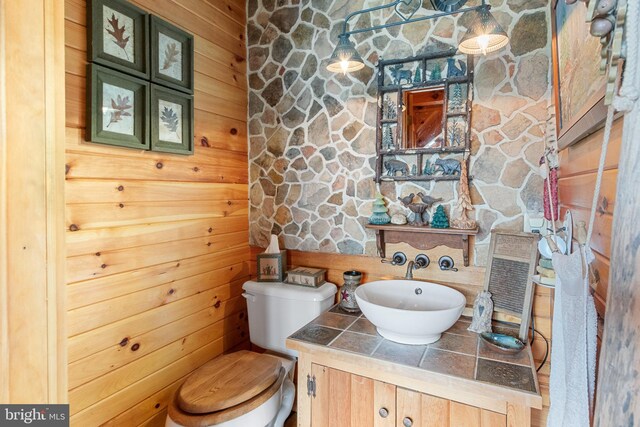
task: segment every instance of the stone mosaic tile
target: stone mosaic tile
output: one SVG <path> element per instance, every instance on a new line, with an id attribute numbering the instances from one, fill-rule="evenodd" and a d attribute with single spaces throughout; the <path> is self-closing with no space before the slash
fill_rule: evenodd
<path id="1" fill-rule="evenodd" d="M 411 366 L 418 366 L 427 347 L 424 345 L 417 346 L 401 344 L 386 340 L 385 339 L 375 351 L 372 356 L 376 358 Z"/>
<path id="2" fill-rule="evenodd" d="M 334 313 L 350 316 L 356 317 L 360 317 L 362 314 L 361 312 L 353 313 L 354 312 L 349 312 L 341 308 L 342 307 L 338 303 L 329 310 L 329 312 Z"/>
<path id="3" fill-rule="evenodd" d="M 501 352 L 492 347 L 491 345 L 486 343 L 483 339 L 479 338 L 478 357 L 516 364 L 526 366 L 530 366 L 530 362 L 528 354 L 526 351 L 521 351 L 516 354 L 509 354 Z"/>
<path id="4" fill-rule="evenodd" d="M 457 322 L 449 329 L 444 332 L 448 333 L 465 336 L 466 337 L 475 337 L 478 335 L 473 332 L 468 330 L 470 323 L 462 319 Z"/>
<path id="5" fill-rule="evenodd" d="M 375 336 L 345 331 L 329 345 L 332 347 L 360 354 L 371 355 L 378 345 L 382 342 L 383 338 L 379 336 Z"/>
<path id="6" fill-rule="evenodd" d="M 478 358 L 476 376 L 476 380 L 482 381 L 494 384 L 531 392 L 536 393 L 535 382 L 532 371 L 533 370 L 528 367 L 481 358 Z"/>
<path id="7" fill-rule="evenodd" d="M 475 368 L 476 358 L 473 356 L 437 349 L 430 346 L 427 350 L 419 367 L 427 370 L 455 376 L 469 379 L 473 379 Z"/>
<path id="8" fill-rule="evenodd" d="M 452 351 L 472 355 L 475 357 L 477 348 L 477 337 L 465 337 L 460 335 L 445 333 L 443 333 L 440 339 L 434 343 L 430 344 L 430 347 L 438 349 Z"/>
<path id="9" fill-rule="evenodd" d="M 290 338 L 307 342 L 320 345 L 327 345 L 337 337 L 342 332 L 339 330 L 314 324 L 309 324 L 293 334 Z"/>
<path id="10" fill-rule="evenodd" d="M 365 317 L 360 318 L 353 324 L 349 327 L 348 331 L 358 332 L 371 335 L 377 335 L 377 331 L 375 326 Z"/>
<path id="11" fill-rule="evenodd" d="M 339 314 L 329 312 L 325 312 L 312 321 L 316 324 L 343 330 L 348 328 L 356 319 L 352 316 L 347 316 Z"/>

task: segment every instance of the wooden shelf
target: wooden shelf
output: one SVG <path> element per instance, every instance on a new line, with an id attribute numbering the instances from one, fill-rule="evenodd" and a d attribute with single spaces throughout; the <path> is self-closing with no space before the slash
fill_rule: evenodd
<path id="1" fill-rule="evenodd" d="M 444 229 L 407 225 L 395 225 L 391 224 L 381 225 L 368 224 L 365 228 L 375 230 L 378 253 L 380 257 L 385 258 L 385 247 L 386 243 L 406 243 L 417 249 L 429 250 L 441 245 L 444 245 L 454 249 L 462 249 L 464 262 L 464 266 L 469 266 L 469 245 L 468 236 L 478 234 L 478 229 L 467 230 L 450 228 Z"/>

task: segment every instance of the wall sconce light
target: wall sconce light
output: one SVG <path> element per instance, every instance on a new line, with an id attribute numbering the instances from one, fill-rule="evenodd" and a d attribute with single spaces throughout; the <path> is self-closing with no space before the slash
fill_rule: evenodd
<path id="1" fill-rule="evenodd" d="M 483 0 L 480 6 L 461 8 L 467 0 L 432 0 L 433 6 L 442 12 L 421 17 L 413 18 L 414 14 L 422 4 L 422 0 L 396 0 L 391 3 L 365 9 L 351 13 L 345 19 L 338 43 L 327 65 L 327 71 L 345 73 L 359 70 L 365 67 L 364 62 L 349 37 L 353 34 L 371 31 L 423 21 L 461 13 L 470 13 L 474 14 L 469 28 L 458 47 L 461 53 L 475 55 L 480 53 L 485 54 L 496 51 L 507 45 L 509 41 L 508 36 L 490 12 L 490 6 Z M 347 31 L 348 22 L 355 16 L 393 7 L 400 19 L 399 21 Z M 407 17 L 397 10 L 402 5 L 412 8 L 413 12 Z"/>

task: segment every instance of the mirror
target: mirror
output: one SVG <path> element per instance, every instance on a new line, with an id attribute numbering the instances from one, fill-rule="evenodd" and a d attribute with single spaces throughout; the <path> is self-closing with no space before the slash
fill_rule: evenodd
<path id="1" fill-rule="evenodd" d="M 403 92 L 403 104 L 405 107 L 402 118 L 405 134 L 403 138 L 406 143 L 406 148 L 441 148 L 443 141 L 444 95 L 444 87 L 435 87 L 421 90 L 407 91 Z"/>
<path id="2" fill-rule="evenodd" d="M 464 153 L 470 149 L 469 128 L 472 99 L 473 57 L 458 54 L 454 48 L 399 60 L 380 60 L 378 67 L 378 116 L 376 181 L 387 180 L 422 180 L 457 179 L 456 175 L 443 168 L 434 168 L 436 160 L 463 158 Z"/>

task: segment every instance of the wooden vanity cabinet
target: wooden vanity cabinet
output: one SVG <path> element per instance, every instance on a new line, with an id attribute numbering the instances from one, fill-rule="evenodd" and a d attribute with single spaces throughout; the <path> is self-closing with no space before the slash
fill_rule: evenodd
<path id="1" fill-rule="evenodd" d="M 312 363 L 311 370 L 313 381 L 310 405 L 311 427 L 492 427 L 507 426 L 507 416 L 503 414 L 434 396 L 358 375 Z"/>

